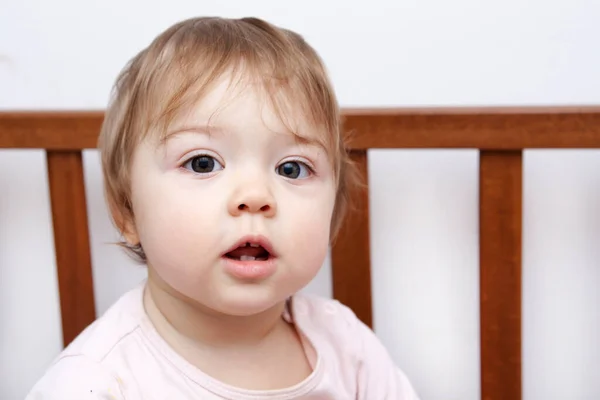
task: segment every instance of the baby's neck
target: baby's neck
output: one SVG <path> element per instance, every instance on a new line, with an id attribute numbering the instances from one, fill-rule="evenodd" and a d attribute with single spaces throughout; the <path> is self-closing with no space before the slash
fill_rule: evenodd
<path id="1" fill-rule="evenodd" d="M 225 384 L 249 390 L 274 390 L 293 386 L 307 378 L 312 373 L 312 367 L 297 331 L 283 319 L 284 302 L 260 314 L 247 317 L 237 317 L 227 316 L 206 310 L 157 287 L 149 280 L 144 296 L 144 303 L 147 314 L 159 333 L 172 349 L 176 353 L 205 374 Z"/>
<path id="2" fill-rule="evenodd" d="M 250 316 L 236 316 L 226 315 L 207 308 L 197 303 L 193 303 L 174 294 L 170 293 L 158 283 L 149 279 L 144 295 L 144 304 L 147 314 L 159 333 L 169 342 L 177 341 L 180 345 L 198 347 L 207 347 L 215 349 L 226 347 L 230 349 L 256 348 L 281 326 L 286 324 L 282 317 L 285 306 L 284 302 L 260 313 Z"/>

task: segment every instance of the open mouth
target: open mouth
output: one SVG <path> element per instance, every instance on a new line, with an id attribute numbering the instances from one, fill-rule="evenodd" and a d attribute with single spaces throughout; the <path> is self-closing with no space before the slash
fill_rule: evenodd
<path id="1" fill-rule="evenodd" d="M 269 259 L 270 253 L 261 245 L 248 242 L 244 244 L 239 246 L 233 250 L 225 254 L 225 257 L 231 259 L 241 261 L 265 261 Z"/>

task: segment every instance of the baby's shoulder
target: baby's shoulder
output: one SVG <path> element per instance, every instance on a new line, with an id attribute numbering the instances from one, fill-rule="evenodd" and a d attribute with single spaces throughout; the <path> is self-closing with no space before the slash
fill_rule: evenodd
<path id="1" fill-rule="evenodd" d="M 59 354 L 34 386 L 27 399 L 97 399 L 101 398 L 114 399 L 120 399 L 120 384 L 112 364 L 128 346 L 131 347 L 132 337 L 138 329 L 141 320 L 137 317 L 140 298 L 137 288 L 123 296 L 99 318 L 92 323 Z"/>
<path id="2" fill-rule="evenodd" d="M 100 361 L 105 358 L 133 333 L 139 328 L 143 318 L 143 307 L 140 287 L 136 287 L 123 295 L 100 317 L 91 324 L 59 355 L 58 359 L 74 356 L 81 355 L 85 356 L 92 360 Z"/>
<path id="3" fill-rule="evenodd" d="M 120 383 L 117 377 L 96 360 L 81 354 L 68 356 L 63 355 L 57 359 L 40 380 L 38 380 L 27 396 L 25 400 L 62 400 L 103 399 L 123 399 Z"/>

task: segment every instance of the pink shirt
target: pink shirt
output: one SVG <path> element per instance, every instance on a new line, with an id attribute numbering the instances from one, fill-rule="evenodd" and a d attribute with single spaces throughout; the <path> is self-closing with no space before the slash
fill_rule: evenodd
<path id="1" fill-rule="evenodd" d="M 105 314 L 92 324 L 71 344 L 59 356 L 29 394 L 26 400 L 71 400 L 98 399 L 115 400 L 220 399 L 253 400 L 314 399 L 416 400 L 417 396 L 406 377 L 393 363 L 389 355 L 370 329 L 360 322 L 350 309 L 336 301 L 308 295 L 295 295 L 290 303 L 291 311 L 283 316 L 293 323 L 303 338 L 311 344 L 315 351 L 312 357 L 313 373 L 297 385 L 285 389 L 264 391 L 246 390 L 227 385 L 210 377 L 175 353 L 159 335 L 145 313 L 142 300 L 144 286 L 140 285 L 120 298 Z"/>

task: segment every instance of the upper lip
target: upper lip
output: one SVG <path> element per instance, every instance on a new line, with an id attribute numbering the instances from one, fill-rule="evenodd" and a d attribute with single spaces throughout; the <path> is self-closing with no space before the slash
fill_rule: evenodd
<path id="1" fill-rule="evenodd" d="M 223 253 L 224 255 L 242 246 L 246 245 L 247 243 L 254 244 L 258 245 L 262 247 L 268 252 L 270 256 L 276 257 L 277 256 L 270 241 L 265 236 L 261 235 L 246 235 L 241 238 L 234 243 L 230 248 Z"/>

